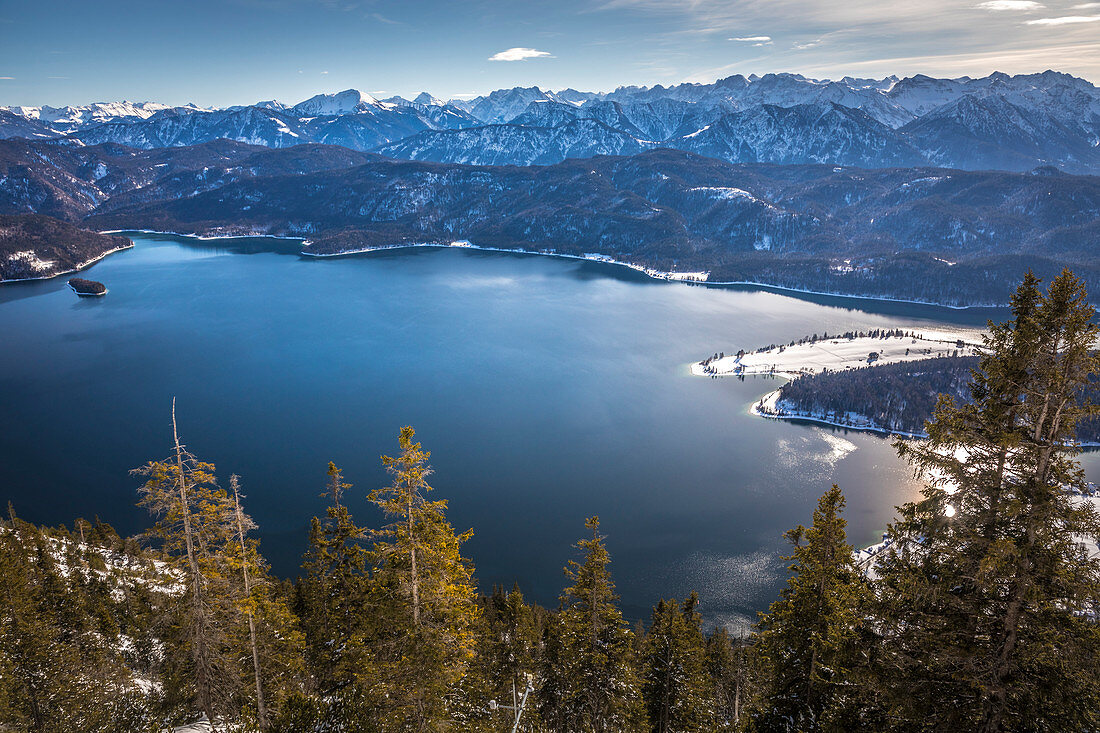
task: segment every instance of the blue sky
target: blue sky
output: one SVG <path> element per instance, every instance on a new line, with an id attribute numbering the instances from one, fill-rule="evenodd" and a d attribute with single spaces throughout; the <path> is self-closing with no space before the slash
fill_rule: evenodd
<path id="1" fill-rule="evenodd" d="M 1017 74 L 1055 68 L 1100 82 L 1100 3 L 1083 0 L 829 0 L 441 0 L 143 0 L 60 2 L 56 0 L 0 0 L 0 104 L 72 104 L 121 99 L 220 106 L 272 99 L 295 102 L 319 92 L 356 88 L 380 96 L 428 91 L 441 98 L 473 95 L 513 85 L 608 90 L 620 85 L 709 81 L 735 73 L 797 72 L 818 78 L 924 73 L 937 76 L 984 75 L 994 70 Z"/>

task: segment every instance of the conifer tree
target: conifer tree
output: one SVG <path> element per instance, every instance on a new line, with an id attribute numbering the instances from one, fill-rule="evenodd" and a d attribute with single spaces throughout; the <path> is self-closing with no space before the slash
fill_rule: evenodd
<path id="1" fill-rule="evenodd" d="M 847 542 L 843 517 L 844 497 L 835 485 L 820 498 L 809 530 L 800 525 L 785 535 L 795 550 L 789 557 L 791 576 L 780 597 L 759 620 L 755 649 L 761 677 L 754 705 L 747 712 L 749 731 L 807 731 L 846 730 L 838 723 L 864 702 L 853 685 L 852 667 L 858 653 L 856 646 L 866 594 L 863 580 L 854 565 L 851 546 Z"/>
<path id="2" fill-rule="evenodd" d="M 120 733 L 152 727 L 153 712 L 144 694 L 138 689 L 117 648 L 117 629 L 109 613 L 103 613 L 98 600 L 88 593 L 89 559 L 68 533 L 47 531 L 18 520 L 10 510 L 7 522 L 0 523 L 0 729 Z"/>
<path id="3" fill-rule="evenodd" d="M 248 660 L 241 668 L 242 677 L 249 679 L 247 684 L 240 684 L 242 690 L 252 689 L 252 695 L 242 694 L 244 711 L 255 715 L 256 728 L 263 730 L 268 729 L 272 711 L 277 710 L 284 696 L 298 691 L 303 671 L 303 641 L 297 622 L 284 600 L 278 596 L 266 562 L 259 551 L 258 542 L 247 535 L 256 525 L 243 510 L 238 476 L 232 474 L 229 487 L 233 495 L 235 535 L 227 553 L 231 568 L 236 606 L 245 623 L 236 625 L 232 638 L 233 647 L 242 650 L 233 657 Z"/>
<path id="4" fill-rule="evenodd" d="M 749 683 L 749 663 L 745 640 L 741 638 L 734 642 L 726 628 L 717 628 L 707 640 L 706 648 L 707 670 L 712 684 L 715 709 L 714 722 L 714 730 L 736 730 L 740 724 L 743 701 L 748 698 L 747 688 Z"/>
<path id="5" fill-rule="evenodd" d="M 430 454 L 415 440 L 413 427 L 403 427 L 399 436 L 400 453 L 396 457 L 382 456 L 382 462 L 393 481 L 389 486 L 371 491 L 368 498 L 382 509 L 391 522 L 373 534 L 372 558 L 374 566 L 369 597 L 380 618 L 369 642 L 373 662 L 363 676 L 382 686 L 373 696 L 383 705 L 385 720 L 421 731 L 442 726 L 450 716 L 459 683 L 473 657 L 478 611 L 472 565 L 461 554 L 461 545 L 472 536 L 472 530 L 457 535 L 446 517 L 447 500 L 429 500 Z"/>
<path id="6" fill-rule="evenodd" d="M 367 531 L 357 524 L 341 498 L 352 485 L 344 481 L 342 471 L 331 461 L 328 465 L 325 496 L 330 500 L 324 520 L 314 517 L 311 522 L 309 548 L 302 564 L 307 576 L 299 584 L 299 611 L 307 639 L 310 668 L 320 694 L 329 695 L 353 684 L 359 664 L 358 658 L 370 614 L 365 605 L 368 581 L 366 539 Z"/>
<path id="7" fill-rule="evenodd" d="M 1012 319 L 990 328 L 971 388 L 971 400 L 962 406 L 942 397 L 924 442 L 898 444 L 898 450 L 927 481 L 922 500 L 905 505 L 889 534 L 891 545 L 877 566 L 882 633 L 879 677 L 887 682 L 895 718 L 911 729 L 998 731 L 1020 730 L 1079 731 L 1100 727 L 1100 629 L 1095 622 L 1100 596 L 1100 567 L 1081 543 L 1100 534 L 1100 525 L 1092 505 L 1074 495 L 1084 488 L 1084 476 L 1075 458 L 1075 424 L 1091 410 L 1089 395 L 1098 364 L 1094 349 L 1098 331 L 1082 283 L 1066 270 L 1042 293 L 1037 279 L 1029 272 L 1012 298 Z"/>
<path id="8" fill-rule="evenodd" d="M 507 593 L 495 586 L 491 595 L 480 599 L 481 612 L 478 625 L 475 656 L 461 683 L 462 704 L 456 722 L 464 731 L 497 731 L 511 728 L 515 721 L 515 707 L 520 703 L 527 685 L 534 679 L 540 654 L 542 634 L 548 622 L 548 613 L 545 609 L 527 604 L 517 584 Z M 532 699 L 523 709 L 520 731 L 538 730 L 538 720 Z M 497 707 L 492 707 L 491 702 L 499 703 Z"/>
<path id="9" fill-rule="evenodd" d="M 173 399 L 172 416 L 174 450 L 170 460 L 152 462 L 132 472 L 148 479 L 139 490 L 142 495 L 141 503 L 157 521 L 149 535 L 159 541 L 162 549 L 176 564 L 185 590 L 179 608 L 181 638 L 172 647 L 170 673 L 179 684 L 171 687 L 186 690 L 214 727 L 220 718 L 235 715 L 232 702 L 237 686 L 227 634 L 234 616 L 226 551 L 232 536 L 233 504 L 224 490 L 217 487 L 214 464 L 200 461 L 180 442 Z"/>
<path id="10" fill-rule="evenodd" d="M 564 571 L 571 583 L 562 593 L 560 610 L 547 636 L 542 685 L 538 692 L 538 705 L 543 723 L 555 730 L 586 731 L 631 731 L 644 729 L 645 715 L 641 693 L 641 682 L 634 650 L 634 635 L 630 632 L 619 608 L 609 570 L 610 557 L 599 529 L 599 518 L 594 516 L 585 521 L 591 535 L 576 544 L 582 555 L 582 561 L 571 560 Z"/>
<path id="11" fill-rule="evenodd" d="M 654 608 L 651 623 L 643 643 L 644 695 L 651 730 L 657 733 L 712 730 L 715 726 L 713 689 L 706 668 L 706 653 L 705 640 L 700 628 L 701 618 L 697 610 L 698 595 L 693 593 L 681 603 L 663 600 Z"/>

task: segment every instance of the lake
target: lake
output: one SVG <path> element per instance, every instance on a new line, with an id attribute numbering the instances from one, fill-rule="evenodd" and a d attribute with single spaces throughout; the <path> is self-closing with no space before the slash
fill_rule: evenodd
<path id="1" fill-rule="evenodd" d="M 774 599 L 784 579 L 781 534 L 798 523 L 809 523 L 817 497 L 835 481 L 847 492 L 850 539 L 857 544 L 878 540 L 896 505 L 915 496 L 918 487 L 885 438 L 874 435 L 751 417 L 747 407 L 779 383 L 766 379 L 707 379 L 688 376 L 687 364 L 718 351 L 749 349 L 826 331 L 982 325 L 992 313 L 658 282 L 624 268 L 575 260 L 451 249 L 412 249 L 327 260 L 301 258 L 295 242 L 264 239 L 204 241 L 133 234 L 136 248 L 110 256 L 81 274 L 109 286 L 106 298 L 78 298 L 61 279 L 0 286 L 0 494 L 27 520 L 54 524 L 98 516 L 126 534 L 139 532 L 151 522 L 136 505 L 138 481 L 127 470 L 170 453 L 170 401 L 175 395 L 181 435 L 196 456 L 216 463 L 223 482 L 238 472 L 267 556 L 280 574 L 294 575 L 311 517 L 322 512 L 326 462 L 335 461 L 354 485 L 348 501 L 361 523 L 380 523 L 364 495 L 387 481 L 378 457 L 395 452 L 398 428 L 410 423 L 433 457 L 435 494 L 450 501 L 449 517 L 457 529 L 476 531 L 465 548 L 483 588 L 518 582 L 529 598 L 553 606 L 564 583 L 562 569 L 589 515 L 598 514 L 612 554 L 612 570 L 628 618 L 646 617 L 656 600 L 699 591 L 707 620 L 731 624 L 752 617 Z"/>

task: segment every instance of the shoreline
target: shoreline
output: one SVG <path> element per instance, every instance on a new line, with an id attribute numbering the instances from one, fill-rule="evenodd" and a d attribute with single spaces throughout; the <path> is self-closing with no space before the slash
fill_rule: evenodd
<path id="1" fill-rule="evenodd" d="M 800 413 L 786 413 L 780 414 L 766 412 L 763 408 L 769 402 L 775 404 L 783 387 L 763 395 L 749 407 L 748 413 L 759 418 L 792 422 L 806 422 L 812 424 L 870 433 L 885 438 L 891 436 L 896 436 L 913 439 L 923 439 L 928 437 L 926 433 L 915 433 L 891 429 L 870 422 L 866 425 L 855 425 L 829 420 L 823 417 Z M 1100 449 L 1100 441 L 1077 443 L 1079 449 L 1090 451 Z"/>
<path id="2" fill-rule="evenodd" d="M 333 253 L 299 252 L 303 257 L 324 258 L 338 258 L 391 250 L 422 248 L 459 249 L 552 257 L 622 266 L 642 273 L 655 280 L 704 285 L 711 284 L 706 280 L 710 272 L 699 271 L 687 272 L 661 271 L 646 266 L 614 259 L 606 255 L 595 253 L 576 255 L 551 251 L 493 247 L 473 244 L 467 240 L 456 240 L 450 243 L 405 243 L 389 245 L 379 245 Z"/>
<path id="3" fill-rule="evenodd" d="M 953 305 L 934 301 L 823 291 L 770 284 L 752 281 L 714 281 L 706 279 L 667 277 L 678 273 L 666 273 L 642 265 L 616 260 L 605 255 L 593 257 L 546 251 L 492 247 L 472 244 L 465 240 L 457 240 L 464 243 L 407 243 L 388 245 L 379 245 L 332 253 L 322 253 L 300 252 L 302 256 L 321 258 L 336 258 L 396 249 L 434 247 L 444 249 L 455 248 L 518 254 L 535 255 L 599 262 L 622 266 L 644 273 L 654 279 L 675 282 L 685 282 L 691 284 L 719 288 L 744 287 L 776 292 L 780 295 L 790 293 L 847 299 L 857 301 L 883 302 L 934 307 L 960 311 L 975 309 L 1006 308 L 1007 304 L 992 304 L 984 303 L 965 305 Z M 654 275 L 650 273 L 662 273 L 662 275 Z"/>
<path id="4" fill-rule="evenodd" d="M 87 261 L 76 266 L 75 268 L 49 275 L 39 277 L 27 278 L 4 280 L 0 280 L 0 286 L 9 283 L 45 281 L 64 275 L 75 273 L 80 271 L 103 259 L 109 255 L 125 250 L 134 248 L 135 245 L 131 239 L 129 244 L 105 252 Z"/>
<path id="5" fill-rule="evenodd" d="M 982 309 L 1005 308 L 1007 304 L 984 303 L 956 305 L 927 300 L 817 290 L 742 280 L 726 281 L 709 280 L 709 271 L 676 272 L 659 270 L 647 266 L 615 259 L 609 256 L 596 253 L 577 255 L 553 251 L 483 246 L 463 240 L 447 243 L 422 242 L 372 246 L 332 253 L 320 253 L 304 251 L 312 244 L 311 240 L 302 237 L 268 234 L 229 234 L 215 235 L 144 229 L 115 229 L 98 232 L 104 234 L 123 235 L 128 232 L 140 234 L 172 236 L 207 241 L 264 238 L 301 243 L 300 256 L 314 258 L 337 258 L 368 254 L 381 251 L 418 248 L 469 249 L 481 251 L 552 257 L 602 263 L 629 268 L 658 281 L 683 283 L 718 288 L 752 288 L 780 295 L 789 294 L 836 298 L 854 301 L 865 301 L 924 306 L 959 311 Z M 42 280 L 78 271 L 124 247 L 106 253 L 71 270 L 44 277 L 0 281 L 0 283 Z"/>
<path id="6" fill-rule="evenodd" d="M 818 338 L 805 338 L 789 345 L 776 344 L 750 352 L 724 353 L 692 363 L 689 368 L 693 376 L 746 376 L 754 374 L 771 374 L 791 379 L 805 375 L 905 362 L 916 362 L 935 357 L 978 355 L 981 348 L 980 331 L 966 328 L 933 328 L 920 331 L 904 331 L 900 328 L 881 335 L 862 334 L 825 336 Z"/>
<path id="7" fill-rule="evenodd" d="M 975 309 L 1009 308 L 1008 304 L 987 304 L 953 305 L 931 301 L 890 297 L 886 296 L 858 295 L 826 291 L 820 291 L 786 286 L 774 285 L 750 281 L 708 281 L 703 285 L 712 286 L 745 286 L 768 290 L 776 290 L 785 293 L 792 293 L 858 300 L 864 300 L 936 307 L 960 311 Z"/>
<path id="8" fill-rule="evenodd" d="M 763 409 L 768 402 L 776 404 L 782 387 L 764 395 L 750 406 L 749 413 L 757 417 L 775 420 L 784 420 L 790 422 L 802 421 L 826 426 L 871 433 L 884 437 L 889 436 L 898 436 L 918 439 L 927 437 L 926 433 L 914 433 L 886 428 L 870 422 L 865 425 L 854 425 L 831 420 L 826 418 L 809 414 L 797 413 L 773 413 L 767 412 Z"/>
<path id="9" fill-rule="evenodd" d="M 71 283 L 67 283 L 67 286 L 75 293 L 80 297 L 102 297 L 109 293 L 109 289 L 105 289 L 103 292 L 97 293 L 89 293 L 81 292 L 71 285 Z"/>
<path id="10" fill-rule="evenodd" d="M 229 234 L 213 236 L 190 233 L 184 233 L 168 231 L 141 229 L 119 229 L 115 230 L 103 230 L 98 233 L 107 234 L 122 235 L 126 233 L 134 233 L 154 235 L 164 235 L 195 239 L 202 241 L 211 241 L 223 239 L 244 239 L 265 238 L 299 242 L 304 246 L 308 245 L 310 241 L 299 237 L 291 237 L 268 234 Z"/>

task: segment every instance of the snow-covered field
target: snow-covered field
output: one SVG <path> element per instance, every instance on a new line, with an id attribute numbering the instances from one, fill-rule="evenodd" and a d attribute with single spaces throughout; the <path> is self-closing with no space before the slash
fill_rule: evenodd
<path id="1" fill-rule="evenodd" d="M 957 350 L 959 356 L 976 355 L 980 340 L 979 331 L 971 329 L 943 330 L 925 330 L 905 336 L 841 338 L 835 337 L 793 345 L 782 345 L 741 355 L 731 354 L 694 363 L 690 367 L 691 374 L 699 376 L 758 375 L 769 374 L 791 378 L 826 371 L 840 371 L 868 366 L 904 362 L 951 355 Z"/>

